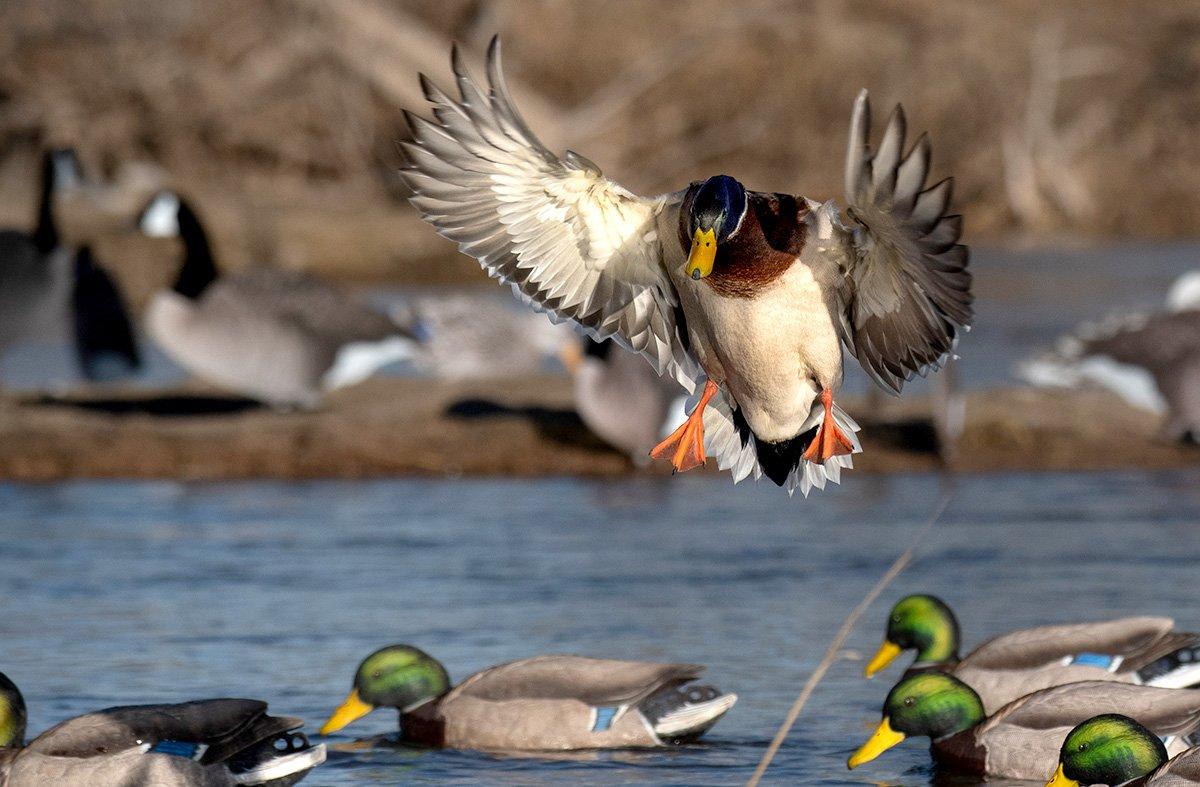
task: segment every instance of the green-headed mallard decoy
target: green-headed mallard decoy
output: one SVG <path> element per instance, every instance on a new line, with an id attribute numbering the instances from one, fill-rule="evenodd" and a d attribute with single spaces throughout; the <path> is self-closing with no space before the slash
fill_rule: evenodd
<path id="1" fill-rule="evenodd" d="M 947 671 L 970 685 L 982 699 L 988 713 L 1013 700 L 1037 690 L 1082 680 L 1103 680 L 1175 688 L 1200 685 L 1200 634 L 1174 631 L 1174 620 L 1162 617 L 1132 617 L 1099 622 L 1044 626 L 1018 630 L 992 638 L 959 660 L 960 637 L 958 621 L 949 606 L 936 596 L 917 594 L 902 598 L 890 611 L 884 642 L 864 670 L 867 678 L 889 665 L 903 650 L 916 650 L 916 658 L 905 675 L 931 670 Z"/>
<path id="2" fill-rule="evenodd" d="M 411 201 L 437 230 L 523 298 L 562 320 L 573 320 L 597 340 L 611 338 L 646 357 L 659 373 L 675 378 L 688 392 L 703 391 L 687 422 L 651 452 L 682 471 L 703 464 L 709 452 L 736 480 L 764 475 L 790 492 L 836 481 L 859 447 L 854 423 L 833 401 L 842 381 L 843 343 L 880 385 L 899 393 L 905 379 L 939 366 L 972 316 L 967 247 L 958 244 L 962 217 L 948 214 L 950 179 L 925 190 L 930 148 L 924 136 L 904 155 L 905 118 L 898 106 L 876 151 L 868 146 L 869 110 L 865 90 L 854 106 L 845 178 L 849 209 L 788 195 L 753 192 L 726 174 L 709 177 L 672 194 L 644 199 L 605 178 L 597 165 L 570 150 L 561 159 L 542 144 L 517 113 L 501 73 L 499 41 L 493 39 L 488 56 L 488 90 L 481 89 L 467 72 L 456 49 L 451 57 L 460 98 L 451 98 L 422 75 L 421 82 L 435 114 L 432 122 L 407 113 L 414 141 L 405 144 L 410 164 L 400 173 L 415 195 Z"/>
<path id="3" fill-rule="evenodd" d="M 1099 714 L 1121 712 L 1134 716 L 1158 735 L 1167 738 L 1167 750 L 1174 755 L 1191 746 L 1190 735 L 1200 728 L 1200 690 L 1159 688 L 1110 682 L 1084 681 L 1046 689 L 1024 696 L 988 716 L 976 691 L 953 676 L 935 671 L 905 677 L 889 692 L 883 707 L 883 718 L 873 735 L 847 761 L 851 770 L 871 760 L 910 737 L 929 736 L 932 756 L 941 766 L 966 773 L 1017 779 L 1043 779 L 1054 769 L 1062 742 L 1073 725 Z"/>
<path id="4" fill-rule="evenodd" d="M 722 693 L 709 686 L 692 684 L 705 669 L 697 665 L 599 659 L 567 655 L 545 655 L 502 664 L 475 673 L 453 688 L 444 666 L 424 652 L 408 645 L 391 645 L 369 654 L 359 666 L 351 693 L 320 730 L 321 734 L 333 733 L 380 706 L 399 709 L 401 738 L 426 746 L 495 751 L 567 750 L 654 747 L 697 739 L 734 705 L 737 695 Z"/>
<path id="5" fill-rule="evenodd" d="M 219 699 L 171 704 L 115 707 L 79 716 L 56 725 L 23 746 L 27 711 L 21 693 L 8 677 L 0 673 L 0 783 L 12 787 L 34 787 L 50 784 L 87 785 L 91 787 L 124 787 L 128 785 L 154 785 L 158 787 L 215 787 L 239 785 L 265 785 L 283 787 L 294 784 L 326 758 L 324 744 L 311 745 L 300 731 L 301 719 L 268 716 L 265 702 L 243 699 Z"/>
<path id="6" fill-rule="evenodd" d="M 418 332 L 416 326 L 402 325 L 309 274 L 276 268 L 258 267 L 219 276 L 207 234 L 197 212 L 175 192 L 163 191 L 153 196 L 138 216 L 140 231 L 151 237 L 181 237 L 184 247 L 184 260 L 172 287 L 155 293 L 144 317 L 150 336 L 184 369 L 223 388 L 280 407 L 316 407 L 329 390 L 361 382 L 386 364 L 412 356 Z"/>
<path id="7" fill-rule="evenodd" d="M 1200 784 L 1200 748 L 1192 748 L 1170 759 L 1163 741 L 1134 719 L 1121 714 L 1105 714 L 1085 721 L 1070 731 L 1061 747 L 1058 766 L 1045 787 L 1080 787 L 1084 785 L 1125 785 L 1129 787 L 1194 787 Z"/>

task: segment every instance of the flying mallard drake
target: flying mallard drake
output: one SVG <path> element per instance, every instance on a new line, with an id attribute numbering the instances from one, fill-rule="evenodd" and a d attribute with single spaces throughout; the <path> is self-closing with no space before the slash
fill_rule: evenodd
<path id="1" fill-rule="evenodd" d="M 950 608 L 938 597 L 918 593 L 899 600 L 890 612 L 884 642 L 864 670 L 868 679 L 887 666 L 904 650 L 917 650 L 916 658 L 905 675 L 934 670 L 948 672 L 974 688 L 989 713 L 1014 700 L 1039 689 L 1085 680 L 1100 680 L 1174 688 L 1200 685 L 1200 634 L 1174 631 L 1174 621 L 1163 617 L 1132 617 L 1107 621 L 1036 627 L 1014 631 L 988 640 L 959 660 L 960 637 L 958 621 Z"/>
<path id="2" fill-rule="evenodd" d="M 325 759 L 325 745 L 310 745 L 299 729 L 304 723 L 296 718 L 268 716 L 266 702 L 243 699 L 216 699 L 175 704 L 114 707 L 69 719 L 47 730 L 23 747 L 27 709 L 19 690 L 8 677 L 0 673 L 0 783 L 10 787 L 36 787 L 49 784 L 87 785 L 91 787 L 124 787 L 128 785 L 154 785 L 158 787 L 215 787 L 241 785 L 285 786 L 295 784 Z"/>
<path id="3" fill-rule="evenodd" d="M 1200 784 L 1200 748 L 1192 748 L 1168 760 L 1168 753 L 1162 741 L 1137 721 L 1122 714 L 1106 714 L 1085 721 L 1071 730 L 1060 749 L 1059 766 L 1045 787 L 1079 787 L 1083 785 L 1125 785 L 1129 787 L 1195 787 Z"/>
<path id="4" fill-rule="evenodd" d="M 495 751 L 566 750 L 657 747 L 697 739 L 734 705 L 737 695 L 724 694 L 709 686 L 692 684 L 705 669 L 698 665 L 598 659 L 567 655 L 547 655 L 501 664 L 473 674 L 453 689 L 446 668 L 423 651 L 407 645 L 391 645 L 368 655 L 359 666 L 351 693 L 320 730 L 321 734 L 333 733 L 378 707 L 393 707 L 400 711 L 400 730 L 402 739 L 427 746 Z"/>
<path id="5" fill-rule="evenodd" d="M 951 180 L 924 189 L 931 152 L 925 135 L 904 154 L 905 118 L 897 106 L 877 151 L 868 146 L 869 110 L 865 91 L 854 105 L 845 177 L 848 209 L 786 194 L 755 193 L 725 174 L 697 181 L 680 191 L 646 199 L 605 178 L 597 166 L 571 150 L 561 159 L 543 145 L 520 117 L 504 84 L 497 38 L 489 46 L 487 92 L 469 76 L 456 49 L 451 57 L 460 98 L 449 97 L 422 74 L 421 85 L 434 110 L 432 122 L 406 112 L 414 140 L 404 145 L 410 164 L 400 173 L 415 195 L 411 201 L 432 225 L 522 298 L 559 320 L 573 320 L 597 340 L 613 338 L 700 398 L 685 423 L 651 452 L 682 471 L 704 464 L 709 453 L 738 480 L 765 475 L 790 493 L 837 480 L 859 447 L 855 424 L 833 401 L 842 381 L 842 345 L 885 388 L 898 393 L 907 379 L 939 366 L 972 316 L 967 247 L 959 244 L 962 217 L 948 214 Z"/>
<path id="6" fill-rule="evenodd" d="M 964 773 L 1016 779 L 1043 779 L 1054 769 L 1063 740 L 1073 726 L 1098 714 L 1121 712 L 1130 714 L 1166 740 L 1166 748 L 1173 755 L 1192 746 L 1191 736 L 1200 726 L 1200 690 L 1159 688 L 1107 682 L 1085 681 L 1037 691 L 1006 705 L 994 714 L 987 715 L 978 694 L 969 686 L 951 675 L 933 671 L 904 678 L 891 690 L 883 706 L 883 718 L 873 735 L 847 761 L 852 770 L 913 736 L 929 736 L 932 756 L 943 767 Z"/>

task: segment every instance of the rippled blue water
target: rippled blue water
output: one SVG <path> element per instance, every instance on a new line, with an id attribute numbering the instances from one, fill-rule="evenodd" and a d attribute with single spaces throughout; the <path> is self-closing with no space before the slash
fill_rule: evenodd
<path id="1" fill-rule="evenodd" d="M 31 734 L 69 715 L 108 705 L 227 695 L 261 696 L 278 712 L 302 715 L 314 729 L 344 696 L 359 658 L 378 645 L 407 640 L 439 656 L 457 679 L 495 662 L 548 651 L 703 662 L 717 685 L 736 691 L 742 700 L 700 745 L 676 751 L 606 754 L 576 759 L 503 758 L 471 753 L 354 748 L 353 738 L 395 731 L 395 714 L 379 711 L 330 739 L 335 752 L 305 784 L 737 784 L 746 780 L 799 687 L 844 616 L 902 548 L 933 506 L 942 482 L 929 476 L 851 476 L 840 490 L 793 502 L 767 486 L 732 488 L 724 477 L 589 482 L 573 480 L 329 482 L 302 484 L 71 483 L 49 486 L 0 485 L 0 665 L 22 688 L 30 705 Z M 926 590 L 944 595 L 960 614 L 967 643 L 1015 626 L 1134 613 L 1173 613 L 1185 626 L 1200 626 L 1195 597 L 1200 541 L 1200 471 L 1159 474 L 983 475 L 956 479 L 952 504 L 915 564 L 870 612 L 849 643 L 855 653 L 874 650 L 890 600 L 907 591 Z M 835 664 L 776 761 L 767 783 L 924 785 L 932 779 L 924 746 L 910 742 L 851 775 L 843 760 L 876 723 L 888 680 L 863 681 L 860 660 Z"/>

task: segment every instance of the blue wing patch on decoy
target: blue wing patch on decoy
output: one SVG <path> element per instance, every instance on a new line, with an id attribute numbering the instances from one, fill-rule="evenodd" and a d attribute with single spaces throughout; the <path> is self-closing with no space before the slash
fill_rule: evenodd
<path id="1" fill-rule="evenodd" d="M 591 729 L 592 732 L 603 732 L 609 730 L 616 716 L 618 709 L 617 707 L 595 707 L 595 720 Z"/>
<path id="2" fill-rule="evenodd" d="M 161 740 L 148 750 L 151 752 L 181 757 L 187 759 L 198 760 L 207 747 L 202 744 L 172 740 Z"/>
<path id="3" fill-rule="evenodd" d="M 1114 661 L 1114 657 L 1110 655 L 1097 653 L 1085 652 L 1074 655 L 1070 664 L 1077 664 L 1087 666 L 1092 666 L 1107 670 L 1111 667 Z"/>

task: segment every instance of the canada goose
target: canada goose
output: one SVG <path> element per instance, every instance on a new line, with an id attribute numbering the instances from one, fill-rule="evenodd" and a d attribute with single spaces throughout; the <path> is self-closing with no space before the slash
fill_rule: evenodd
<path id="1" fill-rule="evenodd" d="M 163 191 L 153 197 L 138 217 L 142 232 L 153 237 L 182 237 L 185 258 L 172 288 L 154 293 L 145 317 L 148 332 L 159 345 L 190 373 L 238 393 L 280 407 L 317 407 L 326 391 L 360 382 L 386 364 L 412 356 L 416 329 L 401 325 L 308 274 L 278 269 L 257 268 L 219 276 L 206 232 L 194 209 L 174 192 Z"/>
<path id="2" fill-rule="evenodd" d="M 414 646 L 396 644 L 379 649 L 360 662 L 351 693 L 320 730 L 322 735 L 337 731 L 378 707 L 392 707 L 400 711 L 400 733 L 405 740 L 432 746 L 493 751 L 564 750 L 655 747 L 697 739 L 733 706 L 737 698 L 708 686 L 691 685 L 705 669 L 699 665 L 601 659 L 567 655 L 544 655 L 494 666 L 473 674 L 454 687 L 445 668 L 435 659 Z"/>
<path id="3" fill-rule="evenodd" d="M 451 55 L 459 97 L 449 96 L 422 75 L 421 84 L 433 110 L 433 121 L 407 114 L 414 140 L 403 145 L 410 162 L 400 175 L 415 194 L 410 201 L 438 231 L 476 259 L 487 272 L 562 320 L 573 320 L 597 339 L 612 338 L 645 356 L 659 372 L 676 378 L 688 391 L 703 391 L 687 422 L 652 452 L 681 471 L 701 465 L 710 451 L 735 479 L 765 475 L 790 493 L 838 480 L 859 447 L 855 423 L 833 402 L 842 382 L 843 345 L 878 384 L 899 394 L 905 380 L 941 365 L 972 316 L 967 247 L 958 243 L 962 218 L 949 212 L 950 180 L 925 188 L 931 154 L 924 136 L 904 155 L 905 118 L 897 107 L 877 150 L 868 146 L 869 110 L 865 90 L 854 104 L 845 174 L 848 209 L 787 194 L 754 193 L 726 174 L 708 177 L 670 194 L 645 199 L 608 180 L 594 163 L 571 151 L 561 158 L 547 149 L 522 120 L 505 86 L 497 38 L 489 50 L 486 88 L 469 76 L 456 49 Z"/>
<path id="4" fill-rule="evenodd" d="M 10 230 L 0 231 L 0 352 L 21 341 L 71 336 L 74 325 L 75 348 L 81 372 L 88 379 L 107 380 L 128 374 L 139 366 L 139 358 L 123 302 L 106 273 L 96 265 L 89 248 L 75 251 L 64 243 L 57 225 L 54 207 L 56 193 L 78 181 L 79 171 L 74 151 L 59 148 L 43 154 L 37 224 L 32 233 Z"/>
<path id="5" fill-rule="evenodd" d="M 8 677 L 0 673 L 0 783 L 10 787 L 39 787 L 43 785 L 86 785 L 90 787 L 129 787 L 134 784 L 161 787 L 221 787 L 239 785 L 283 787 L 294 784 L 326 759 L 324 744 L 311 745 L 299 730 L 304 725 L 300 719 L 267 715 L 267 703 L 245 699 L 216 699 L 172 704 L 114 707 L 72 718 L 55 725 L 25 745 L 26 706 L 20 692 Z"/>
<path id="6" fill-rule="evenodd" d="M 1034 385 L 1053 387 L 1099 386 L 1114 392 L 1135 406 L 1167 415 L 1161 431 L 1170 439 L 1200 443 L 1200 271 L 1193 271 L 1180 277 L 1169 290 L 1164 310 L 1154 314 L 1126 316 L 1097 325 L 1081 325 L 1073 334 L 1060 339 L 1055 350 L 1024 362 L 1018 369 L 1021 376 Z"/>
<path id="7" fill-rule="evenodd" d="M 659 376 L 644 360 L 610 340 L 600 341 L 586 337 L 579 341 L 573 342 L 563 354 L 564 364 L 572 374 L 575 406 L 580 418 L 591 431 L 610 445 L 627 453 L 636 466 L 649 464 L 649 450 L 672 430 L 673 425 L 685 416 L 686 393 L 672 378 Z"/>

